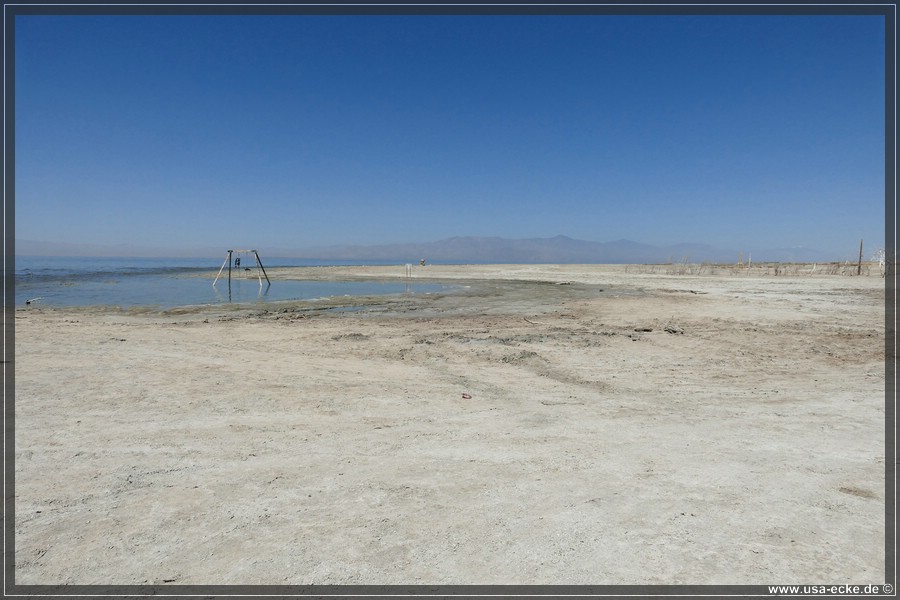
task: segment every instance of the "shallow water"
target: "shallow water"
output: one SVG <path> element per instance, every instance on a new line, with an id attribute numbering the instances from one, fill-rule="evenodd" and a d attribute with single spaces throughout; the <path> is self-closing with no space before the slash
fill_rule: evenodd
<path id="1" fill-rule="evenodd" d="M 280 280 L 268 284 L 263 277 L 261 286 L 254 268 L 253 279 L 233 278 L 230 287 L 225 274 L 213 287 L 211 278 L 197 277 L 198 272 L 216 272 L 218 268 L 207 259 L 94 259 L 74 258 L 16 257 L 15 305 L 38 304 L 61 306 L 83 306 L 104 305 L 125 307 L 152 306 L 166 309 L 182 306 L 230 303 L 249 303 L 294 300 L 307 300 L 338 296 L 359 296 L 430 293 L 445 290 L 448 286 L 400 281 L 302 281 Z M 307 266 L 289 259 L 268 261 L 267 266 Z"/>

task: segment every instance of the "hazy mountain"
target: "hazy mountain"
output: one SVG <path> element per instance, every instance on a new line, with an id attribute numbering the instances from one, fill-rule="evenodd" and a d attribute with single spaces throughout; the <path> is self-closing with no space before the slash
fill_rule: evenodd
<path id="1" fill-rule="evenodd" d="M 598 263 L 602 264 L 692 262 L 737 262 L 740 250 L 719 248 L 704 244 L 688 243 L 665 246 L 657 246 L 624 239 L 608 242 L 585 241 L 559 235 L 551 238 L 510 239 L 497 237 L 454 237 L 433 242 L 377 245 L 347 245 L 305 248 L 258 246 L 261 257 L 293 257 L 317 259 L 417 262 L 422 259 L 432 262 L 488 263 Z M 157 248 L 126 245 L 73 244 L 16 240 L 16 254 L 31 255 L 149 257 L 212 257 L 224 255 L 227 247 Z M 798 247 L 792 248 L 753 251 L 753 262 L 821 262 L 845 259 L 816 250 Z"/>
<path id="2" fill-rule="evenodd" d="M 413 262 L 423 259 L 435 262 L 520 263 L 599 263 L 604 264 L 690 262 L 737 262 L 740 250 L 719 248 L 705 244 L 687 243 L 665 246 L 656 246 L 623 239 L 610 242 L 594 242 L 574 239 L 561 235 L 550 238 L 510 239 L 495 237 L 455 237 L 429 243 L 361 246 L 333 246 L 308 249 L 294 255 L 315 258 L 378 260 L 402 260 Z M 788 250 L 761 250 L 752 255 L 755 261 L 823 261 L 840 259 L 823 252 L 800 247 Z"/>

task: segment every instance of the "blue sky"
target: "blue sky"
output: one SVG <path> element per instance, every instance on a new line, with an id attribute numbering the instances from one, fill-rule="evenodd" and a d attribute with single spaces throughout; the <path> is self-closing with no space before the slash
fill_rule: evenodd
<path id="1" fill-rule="evenodd" d="M 653 244 L 696 242 L 742 249 L 803 246 L 850 256 L 864 237 L 868 249 L 884 244 L 884 20 L 877 16 L 413 16 L 121 16 L 16 16 L 16 234 L 18 239 L 173 247 L 289 247 L 431 241 L 453 236 L 550 237 L 559 234 L 592 241 L 626 239 Z"/>

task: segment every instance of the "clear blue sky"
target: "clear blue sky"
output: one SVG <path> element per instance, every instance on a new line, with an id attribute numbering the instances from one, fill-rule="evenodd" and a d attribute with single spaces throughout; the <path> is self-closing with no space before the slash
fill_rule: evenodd
<path id="1" fill-rule="evenodd" d="M 696 242 L 737 248 L 802 246 L 851 255 L 862 237 L 869 249 L 884 243 L 884 20 L 871 16 L 17 16 L 16 23 L 16 234 L 18 239 L 184 247 L 255 247 L 424 242 L 453 236 L 550 237 L 558 234 L 593 241 L 631 240 L 654 244 Z"/>

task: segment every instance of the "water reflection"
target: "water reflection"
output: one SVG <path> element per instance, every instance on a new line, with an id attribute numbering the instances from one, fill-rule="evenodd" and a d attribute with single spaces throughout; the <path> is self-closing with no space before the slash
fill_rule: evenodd
<path id="1" fill-rule="evenodd" d="M 218 303 L 229 303 L 234 302 L 231 281 L 228 281 L 226 285 L 227 292 L 227 296 L 219 291 L 217 286 L 213 285 L 214 294 Z M 261 300 L 268 297 L 270 289 L 272 285 L 270 281 L 265 284 L 259 284 L 256 299 Z"/>

